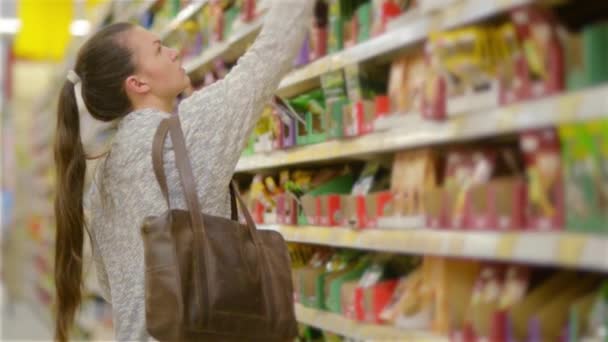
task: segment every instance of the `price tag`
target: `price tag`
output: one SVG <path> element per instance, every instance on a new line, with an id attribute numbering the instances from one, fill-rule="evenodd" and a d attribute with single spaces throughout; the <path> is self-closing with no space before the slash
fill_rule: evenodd
<path id="1" fill-rule="evenodd" d="M 294 241 L 295 237 L 294 234 L 293 229 L 294 228 L 285 226 L 279 225 L 281 226 L 276 226 L 276 230 L 274 226 L 271 229 L 276 231 L 280 233 L 284 238 L 285 240 L 290 241 Z"/>
<path id="2" fill-rule="evenodd" d="M 498 5 L 497 3 L 498 10 L 502 10 L 510 8 L 513 4 L 513 0 L 498 0 Z"/>
<path id="3" fill-rule="evenodd" d="M 436 235 L 427 235 L 426 238 L 426 246 L 425 250 L 436 253 L 442 253 L 441 244 L 442 241 L 440 237 Z"/>
<path id="4" fill-rule="evenodd" d="M 515 126 L 514 121 L 515 123 L 517 115 L 521 112 L 519 105 L 510 106 L 502 110 L 501 109 L 497 118 L 497 128 L 498 132 L 509 132 L 514 130 Z"/>
<path id="5" fill-rule="evenodd" d="M 336 70 L 343 68 L 346 64 L 346 60 L 345 56 L 341 53 L 330 58 L 330 60 L 327 66 L 327 70 L 323 72 L 328 72 Z"/>
<path id="6" fill-rule="evenodd" d="M 583 98 L 581 94 L 571 94 L 560 97 L 558 104 L 558 119 L 560 123 L 564 123 L 573 121 L 576 118 L 582 102 Z"/>
<path id="7" fill-rule="evenodd" d="M 464 255 L 465 245 L 465 237 L 461 234 L 455 234 L 451 236 L 450 235 L 449 244 L 449 248 L 448 252 L 453 255 L 460 256 Z"/>
<path id="8" fill-rule="evenodd" d="M 460 0 L 453 3 L 446 8 L 444 12 L 444 19 L 445 17 L 444 25 L 450 26 L 455 22 L 459 21 L 463 16 L 464 11 L 467 3 L 468 2 Z"/>
<path id="9" fill-rule="evenodd" d="M 512 257 L 513 255 L 518 236 L 514 234 L 506 234 L 501 237 L 498 241 L 496 252 L 496 256 L 501 259 L 507 259 Z"/>
<path id="10" fill-rule="evenodd" d="M 305 148 L 300 148 L 295 150 L 287 152 L 286 153 L 286 160 L 288 164 L 299 162 L 306 158 L 309 154 L 307 149 Z"/>
<path id="11" fill-rule="evenodd" d="M 408 250 L 410 250 L 414 252 L 424 252 L 424 250 L 421 246 L 422 241 L 421 237 L 418 233 L 414 232 L 413 231 L 411 237 L 410 235 L 408 246 L 407 245 Z"/>
<path id="12" fill-rule="evenodd" d="M 428 27 L 429 33 L 430 37 L 432 33 L 436 33 L 441 31 L 442 30 L 443 22 L 442 16 L 438 14 L 434 13 L 434 14 L 429 15 L 429 23 Z"/>
<path id="13" fill-rule="evenodd" d="M 464 115 L 459 115 L 454 117 L 449 120 L 450 129 L 452 137 L 458 137 L 462 136 L 463 133 L 465 128 L 466 119 L 467 115 L 463 114 Z"/>
<path id="14" fill-rule="evenodd" d="M 341 234 L 336 234 L 332 239 L 332 230 L 325 228 L 318 227 L 313 231 L 311 231 L 311 234 L 307 234 L 308 240 L 312 242 L 317 242 L 323 244 L 336 244 L 336 243 L 340 244 L 344 242 Z M 310 231 L 310 227 L 308 230 Z"/>
<path id="15" fill-rule="evenodd" d="M 337 233 L 339 230 L 339 234 L 331 240 L 338 240 L 342 245 L 347 246 L 356 246 L 361 247 L 359 241 L 361 233 L 348 229 L 338 228 L 340 229 L 327 228 L 332 230 Z"/>
<path id="16" fill-rule="evenodd" d="M 561 238 L 558 243 L 557 254 L 557 260 L 561 263 L 567 265 L 574 265 L 579 263 L 582 253 L 584 247 L 585 247 L 588 238 L 584 236 L 566 236 L 568 237 Z"/>

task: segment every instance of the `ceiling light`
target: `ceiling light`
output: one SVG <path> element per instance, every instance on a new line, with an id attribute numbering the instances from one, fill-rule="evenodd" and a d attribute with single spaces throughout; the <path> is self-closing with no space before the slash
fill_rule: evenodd
<path id="1" fill-rule="evenodd" d="M 19 30 L 21 26 L 21 22 L 19 19 L 15 18 L 0 18 L 0 35 L 5 34 L 9 35 L 13 35 L 17 33 Z"/>
<path id="2" fill-rule="evenodd" d="M 91 28 L 91 23 L 87 20 L 78 19 L 73 21 L 70 26 L 70 31 L 73 36 L 85 36 L 90 32 Z"/>

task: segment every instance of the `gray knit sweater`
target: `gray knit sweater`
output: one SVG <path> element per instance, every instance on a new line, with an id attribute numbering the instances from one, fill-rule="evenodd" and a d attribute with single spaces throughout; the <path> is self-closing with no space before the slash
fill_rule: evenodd
<path id="1" fill-rule="evenodd" d="M 228 186 L 243 148 L 263 107 L 272 97 L 280 81 L 288 71 L 302 42 L 312 16 L 313 0 L 275 0 L 266 16 L 264 27 L 253 45 L 224 79 L 192 95 L 180 104 L 179 113 L 198 188 L 199 201 L 207 214 L 229 217 Z M 151 215 L 159 215 L 167 209 L 153 172 L 151 157 L 152 140 L 159 122 L 170 114 L 154 109 L 133 111 L 121 121 L 108 156 L 99 164 L 87 199 L 94 260 L 103 294 L 112 305 L 116 339 L 121 341 L 148 340 L 145 325 L 144 255 L 140 227 L 144 218 Z M 170 188 L 170 200 L 172 208 L 185 208 L 185 206 L 169 137 L 165 149 L 165 170 Z"/>

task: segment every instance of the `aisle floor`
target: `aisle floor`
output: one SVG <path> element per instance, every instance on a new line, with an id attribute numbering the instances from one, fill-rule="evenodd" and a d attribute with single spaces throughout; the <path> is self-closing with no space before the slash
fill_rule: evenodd
<path id="1" fill-rule="evenodd" d="M 2 308 L 1 316 L 2 322 L 0 326 L 0 341 L 52 341 L 52 334 L 50 322 L 43 322 L 42 318 L 35 311 L 35 307 L 25 302 L 9 303 L 4 300 L 5 295 L 3 289 L 0 293 L 0 304 Z"/>

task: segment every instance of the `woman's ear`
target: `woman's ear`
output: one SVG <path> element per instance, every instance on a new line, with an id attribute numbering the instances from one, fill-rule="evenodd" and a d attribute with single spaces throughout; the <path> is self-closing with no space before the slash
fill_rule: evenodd
<path id="1" fill-rule="evenodd" d="M 150 86 L 144 81 L 140 80 L 137 76 L 133 75 L 128 77 L 125 81 L 125 88 L 127 93 L 142 94 L 144 94 L 150 91 Z"/>

